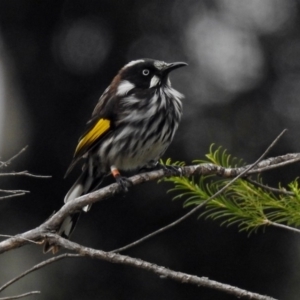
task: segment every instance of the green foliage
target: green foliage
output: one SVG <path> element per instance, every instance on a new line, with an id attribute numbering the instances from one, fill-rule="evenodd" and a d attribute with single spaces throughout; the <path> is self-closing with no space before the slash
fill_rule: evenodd
<path id="1" fill-rule="evenodd" d="M 215 220 L 221 220 L 222 225 L 230 225 L 237 224 L 241 231 L 245 230 L 251 232 L 262 226 L 278 223 L 283 223 L 292 226 L 300 226 L 300 194 L 298 177 L 285 189 L 280 186 L 274 191 L 268 189 L 252 183 L 245 179 L 239 179 L 233 183 L 221 194 L 209 201 L 206 205 L 205 211 L 200 215 Z M 169 192 L 174 192 L 178 194 L 173 199 L 184 199 L 184 207 L 199 205 L 212 196 L 228 183 L 232 179 L 221 178 L 211 175 L 206 176 L 200 176 L 200 178 L 172 177 L 163 179 L 163 181 L 173 182 L 174 186 Z M 211 163 L 228 168 L 239 167 L 244 165 L 243 161 L 233 157 L 220 147 L 215 150 L 212 144 L 209 152 L 206 156 L 207 160 L 195 161 L 195 163 Z M 263 186 L 261 177 L 257 176 L 254 180 Z M 182 166 L 185 164 L 177 161 L 175 165 Z M 169 159 L 166 164 L 172 164 Z"/>
<path id="2" fill-rule="evenodd" d="M 221 146 L 216 149 L 218 150 L 214 150 L 214 144 L 212 144 L 209 149 L 209 153 L 204 156 L 208 159 L 206 160 L 195 160 L 194 163 L 212 163 L 223 167 L 230 168 L 234 168 L 239 167 L 244 165 L 244 163 L 242 159 L 238 159 L 235 157 L 233 157 L 229 154 L 227 154 L 227 150 L 225 148 L 223 151 Z"/>

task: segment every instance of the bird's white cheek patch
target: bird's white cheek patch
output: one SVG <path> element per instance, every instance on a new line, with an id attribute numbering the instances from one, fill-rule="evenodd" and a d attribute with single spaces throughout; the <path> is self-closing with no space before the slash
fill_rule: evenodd
<path id="1" fill-rule="evenodd" d="M 134 88 L 135 88 L 135 85 L 126 80 L 122 81 L 121 81 L 117 89 L 117 93 L 115 93 L 119 96 L 125 96 L 128 92 Z"/>
<path id="2" fill-rule="evenodd" d="M 160 81 L 160 78 L 158 76 L 154 75 L 151 80 L 149 88 L 151 88 L 157 86 Z"/>

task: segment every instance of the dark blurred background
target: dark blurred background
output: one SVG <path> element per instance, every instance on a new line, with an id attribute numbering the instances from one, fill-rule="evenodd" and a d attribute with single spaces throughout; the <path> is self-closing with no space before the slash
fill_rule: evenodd
<path id="1" fill-rule="evenodd" d="M 232 154 L 251 162 L 257 159 L 276 136 L 285 128 L 289 130 L 272 151 L 271 155 L 299 152 L 300 100 L 300 25 L 299 0 L 166 0 L 162 1 L 112 0 L 35 1 L 0 0 L 0 153 L 2 161 L 7 159 L 29 144 L 28 150 L 12 164 L 10 170 L 27 170 L 36 174 L 52 175 L 52 179 L 18 178 L 1 179 L 1 188 L 29 189 L 30 195 L 1 202 L 0 234 L 16 234 L 37 226 L 62 205 L 64 195 L 80 172 L 78 167 L 68 179 L 63 179 L 78 139 L 99 97 L 121 66 L 133 59 L 148 57 L 168 61 L 187 61 L 189 66 L 172 74 L 173 87 L 185 94 L 183 120 L 174 141 L 164 157 L 188 162 L 203 158 L 212 143 L 224 146 Z M 209 278 L 280 299 L 295 300 L 300 298 L 300 236 L 270 227 L 255 234 L 239 233 L 237 227 L 221 227 L 219 222 L 199 219 L 195 216 L 176 227 L 124 253 L 176 270 Z M 28 276 L 3 293 L 2 297 L 32 290 L 41 290 L 42 294 L 30 299 L 187 299 L 236 299 L 231 296 L 208 289 L 177 283 L 131 267 L 84 259 L 71 259 L 56 263 Z M 178 218 L 186 212 L 180 201 L 172 201 L 172 194 L 165 194 L 171 185 L 150 183 L 133 188 L 129 193 L 94 205 L 91 211 L 81 219 L 72 239 L 87 246 L 105 250 L 112 250 L 135 240 Z M 48 256 L 43 256 L 41 247 L 32 245 L 0 255 L 0 285 Z M 299 175 L 298 165 L 265 174 L 265 181 L 273 185 L 280 181 L 284 185 Z"/>

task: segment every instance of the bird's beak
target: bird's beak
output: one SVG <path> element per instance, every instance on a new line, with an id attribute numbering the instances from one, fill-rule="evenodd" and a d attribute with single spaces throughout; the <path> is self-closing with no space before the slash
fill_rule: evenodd
<path id="1" fill-rule="evenodd" d="M 163 73 L 167 75 L 168 74 L 172 71 L 178 68 L 183 67 L 188 65 L 187 63 L 183 62 L 176 62 L 172 63 L 167 64 L 167 66 L 163 69 Z"/>

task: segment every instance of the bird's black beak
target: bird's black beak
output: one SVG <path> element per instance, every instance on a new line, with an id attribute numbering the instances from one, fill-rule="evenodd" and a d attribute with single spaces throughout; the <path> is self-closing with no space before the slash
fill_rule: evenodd
<path id="1" fill-rule="evenodd" d="M 172 71 L 178 68 L 180 68 L 188 65 L 187 63 L 183 62 L 176 62 L 172 63 L 167 64 L 167 66 L 163 69 L 163 73 L 166 75 L 170 73 Z"/>

